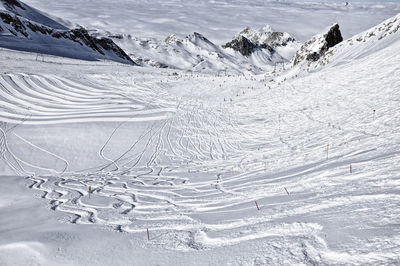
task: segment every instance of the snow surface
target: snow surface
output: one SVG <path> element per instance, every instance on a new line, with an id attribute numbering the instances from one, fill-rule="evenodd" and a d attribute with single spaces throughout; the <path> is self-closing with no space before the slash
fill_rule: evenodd
<path id="1" fill-rule="evenodd" d="M 0 179 L 0 265 L 400 265 L 400 165 L 400 93 L 400 31 L 395 31 L 398 15 L 384 22 L 385 28 L 374 27 L 333 48 L 330 61 L 313 69 L 277 69 L 256 75 L 244 72 L 236 75 L 222 73 L 194 73 L 185 71 L 137 67 L 110 62 L 91 62 L 46 55 L 39 58 L 34 54 L 0 48 Z"/>

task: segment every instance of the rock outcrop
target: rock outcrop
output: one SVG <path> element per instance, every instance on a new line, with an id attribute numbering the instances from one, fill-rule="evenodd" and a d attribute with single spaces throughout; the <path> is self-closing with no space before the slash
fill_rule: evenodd
<path id="1" fill-rule="evenodd" d="M 308 41 L 303 44 L 293 57 L 291 61 L 293 66 L 297 65 L 304 61 L 317 61 L 331 48 L 344 40 L 342 36 L 338 24 L 334 24 L 328 29 L 327 33 L 314 36 Z"/>
<path id="2" fill-rule="evenodd" d="M 266 44 L 270 46 L 274 49 L 278 47 L 290 45 L 294 43 L 298 43 L 294 37 L 285 32 L 279 32 L 275 31 L 268 25 L 258 30 L 254 30 L 248 27 L 247 27 L 238 34 L 238 36 L 243 36 L 255 43 L 259 45 Z"/>
<path id="3" fill-rule="evenodd" d="M 3 4 L 8 8 L 11 9 L 15 9 L 15 7 L 17 7 L 21 9 L 25 10 L 25 9 L 21 3 L 19 1 L 15 0 L 2 0 Z"/>
<path id="4" fill-rule="evenodd" d="M 253 53 L 256 48 L 258 48 L 258 45 L 255 44 L 245 37 L 243 36 L 239 36 L 239 37 L 234 39 L 230 42 L 229 42 L 222 46 L 224 48 L 231 48 L 236 51 L 240 52 L 243 56 L 248 56 Z"/>
<path id="5" fill-rule="evenodd" d="M 339 26 L 333 25 L 324 36 L 324 45 L 320 46 L 323 53 L 313 52 L 307 55 L 304 66 L 311 70 L 315 70 L 325 66 L 342 60 L 349 61 L 370 55 L 381 50 L 399 39 L 400 25 L 400 14 L 397 15 L 384 21 L 378 25 L 367 30 L 350 38 L 345 41 L 343 41 L 340 33 Z"/>
<path id="6" fill-rule="evenodd" d="M 328 49 L 343 41 L 343 38 L 340 31 L 339 26 L 337 23 L 330 28 L 328 32 L 325 36 L 326 43 L 327 45 L 327 49 Z"/>
<path id="7" fill-rule="evenodd" d="M 253 52 L 256 48 L 264 49 L 268 49 L 272 53 L 277 53 L 285 59 L 282 60 L 290 60 L 290 59 L 301 45 L 294 37 L 285 32 L 281 32 L 273 31 L 271 27 L 268 25 L 258 30 L 254 30 L 248 27 L 243 30 L 239 32 L 235 39 L 229 43 L 228 43 L 223 47 L 231 47 L 237 51 L 244 52 L 247 56 Z"/>

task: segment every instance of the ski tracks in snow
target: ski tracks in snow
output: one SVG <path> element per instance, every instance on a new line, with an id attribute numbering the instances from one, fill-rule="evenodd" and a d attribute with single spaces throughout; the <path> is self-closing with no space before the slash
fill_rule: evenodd
<path id="1" fill-rule="evenodd" d="M 386 129 L 363 117 L 360 109 L 353 113 L 340 112 L 342 121 L 320 111 L 325 103 L 324 111 L 350 110 L 336 102 L 328 93 L 318 103 L 307 100 L 317 92 L 317 88 L 304 89 L 307 80 L 301 85 L 284 85 L 264 92 L 265 81 L 253 81 L 253 89 L 246 85 L 243 96 L 238 96 L 233 103 L 207 102 L 184 95 L 177 99 L 163 97 L 159 102 L 151 101 L 154 91 L 167 90 L 175 85 L 130 83 L 122 78 L 118 82 L 124 89 L 105 90 L 90 82 L 80 83 L 52 76 L 32 76 L 24 74 L 8 74 L 2 76 L 0 82 L 4 88 L 1 96 L 8 102 L 1 110 L 8 123 L 19 123 L 29 113 L 29 119 L 23 124 L 35 124 L 107 121 L 119 122 L 99 149 L 97 154 L 104 160 L 104 164 L 77 172 L 68 172 L 68 162 L 61 157 L 46 150 L 41 150 L 63 162 L 66 168 L 45 176 L 29 175 L 30 186 L 43 192 L 42 196 L 49 200 L 49 209 L 66 213 L 71 223 L 103 225 L 120 232 L 144 233 L 148 227 L 156 241 L 148 243 L 174 249 L 207 249 L 250 241 L 263 241 L 269 245 L 272 254 L 283 256 L 294 263 L 305 262 L 309 264 L 341 263 L 339 258 L 348 256 L 349 246 L 336 247 L 335 251 L 326 244 L 332 237 L 331 228 L 340 223 L 349 230 L 339 231 L 343 238 L 348 233 L 362 243 L 362 238 L 354 237 L 368 230 L 378 230 L 385 226 L 391 228 L 398 222 L 398 180 L 389 172 L 399 170 L 393 163 L 399 156 L 395 144 L 383 141 L 379 136 L 387 134 Z M 121 129 L 128 124 L 136 121 L 146 121 L 148 126 L 136 138 L 120 140 L 127 144 L 125 149 L 111 154 L 112 144 Z M 2 128 L 1 148 L 3 158 L 7 152 L 13 166 L 23 172 L 23 162 L 14 157 L 7 144 L 7 131 Z M 386 238 L 389 248 L 379 261 L 390 262 L 398 250 L 396 238 Z M 357 253 L 360 259 L 354 263 L 374 263 L 374 252 Z M 239 77 L 224 77 L 225 81 L 237 84 Z M 16 134 L 26 144 L 40 150 L 38 146 Z M 384 152 L 373 144 L 377 140 L 387 148 Z M 329 142 L 331 149 L 327 159 L 324 148 Z M 353 116 L 361 117 L 360 122 L 351 123 Z M 383 243 L 381 238 L 373 238 L 371 243 Z M 348 168 L 351 163 L 355 168 L 351 175 Z M 260 205 L 260 210 L 255 209 L 254 200 Z M 345 213 L 348 220 L 343 220 L 341 213 Z M 360 186 L 369 188 L 361 191 Z"/>

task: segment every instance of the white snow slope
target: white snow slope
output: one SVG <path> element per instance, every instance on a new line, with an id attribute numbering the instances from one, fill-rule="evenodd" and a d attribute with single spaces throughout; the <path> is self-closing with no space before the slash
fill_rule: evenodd
<path id="1" fill-rule="evenodd" d="M 0 265 L 400 265 L 400 259 L 400 104 L 400 32 L 396 31 L 389 37 L 378 40 L 369 37 L 358 50 L 349 45 L 337 49 L 346 57 L 335 57 L 334 63 L 285 79 L 293 71 L 233 76 L 211 73 L 205 74 L 163 69 L 142 68 L 110 62 L 89 62 L 44 55 L 39 61 L 36 54 L 0 49 L 0 181 Z"/>

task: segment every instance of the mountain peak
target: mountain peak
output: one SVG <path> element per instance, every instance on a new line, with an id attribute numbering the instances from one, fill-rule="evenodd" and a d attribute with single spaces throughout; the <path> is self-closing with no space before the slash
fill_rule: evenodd
<path id="1" fill-rule="evenodd" d="M 253 43 L 259 46 L 268 46 L 272 48 L 276 51 L 287 60 L 291 60 L 290 59 L 301 45 L 296 39 L 286 32 L 282 32 L 274 31 L 270 25 L 266 25 L 258 30 L 251 29 L 250 27 L 247 27 L 237 34 L 236 39 L 239 40 L 241 35 Z"/>
<path id="2" fill-rule="evenodd" d="M 247 38 L 242 35 L 239 35 L 238 37 L 229 42 L 222 46 L 224 48 L 231 48 L 236 51 L 240 52 L 243 56 L 248 56 L 252 54 L 257 47 L 258 49 L 258 45 L 254 43 Z"/>
<path id="3" fill-rule="evenodd" d="M 313 36 L 311 39 L 303 44 L 292 59 L 292 65 L 294 66 L 304 61 L 304 60 L 311 61 L 316 61 L 322 56 L 331 48 L 343 41 L 343 38 L 340 31 L 339 26 L 336 22 L 326 30 L 328 31 L 325 33 Z"/>

